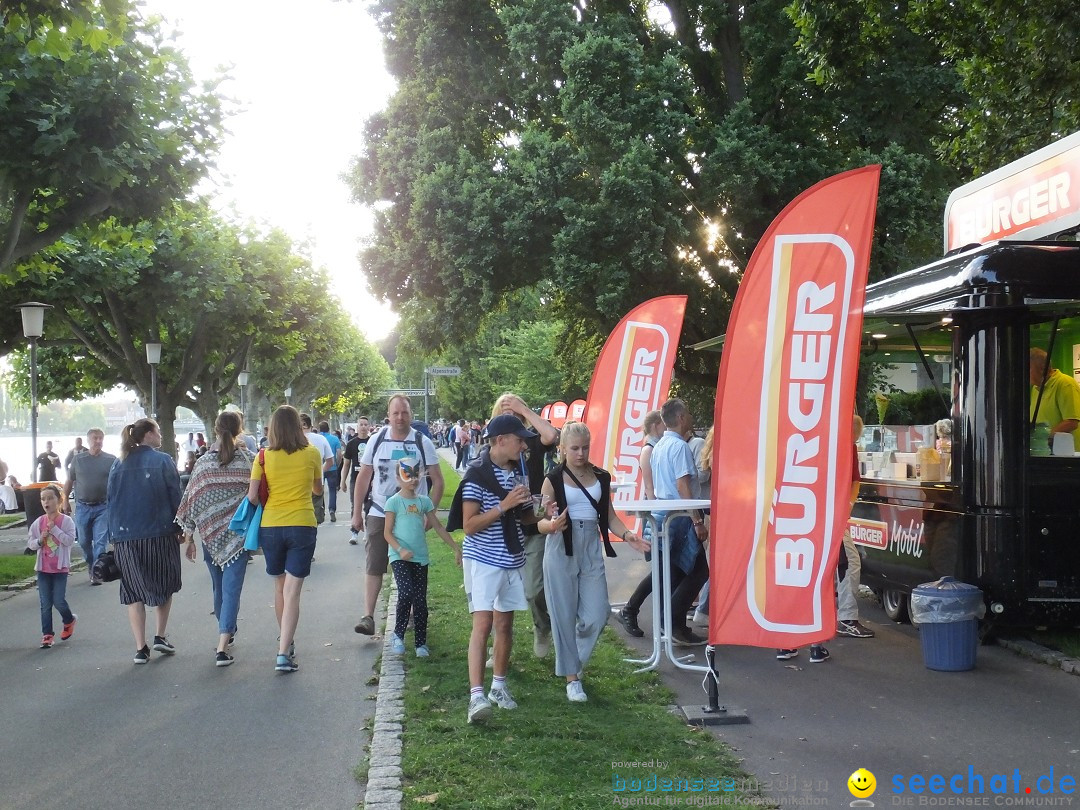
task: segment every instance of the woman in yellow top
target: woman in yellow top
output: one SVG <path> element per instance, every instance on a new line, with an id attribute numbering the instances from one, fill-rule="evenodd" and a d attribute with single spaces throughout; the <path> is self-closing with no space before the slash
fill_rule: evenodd
<path id="1" fill-rule="evenodd" d="M 275 669 L 280 672 L 293 672 L 298 669 L 293 644 L 299 613 L 300 596 L 304 578 L 308 575 L 315 548 L 317 523 L 311 496 L 322 494 L 323 482 L 322 458 L 318 449 L 310 445 L 302 427 L 298 410 L 285 404 L 276 410 L 270 421 L 268 447 L 255 459 L 247 496 L 253 505 L 258 503 L 260 482 L 265 474 L 270 494 L 264 508 L 259 534 L 259 542 L 264 554 L 267 573 L 276 579 L 275 608 L 280 634 Z"/>

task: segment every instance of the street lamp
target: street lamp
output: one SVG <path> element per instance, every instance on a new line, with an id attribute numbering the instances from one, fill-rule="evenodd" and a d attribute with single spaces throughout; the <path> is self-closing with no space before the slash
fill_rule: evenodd
<path id="1" fill-rule="evenodd" d="M 246 369 L 238 372 L 238 383 L 241 389 L 241 399 L 240 408 L 242 416 L 246 417 L 245 408 L 245 389 L 249 381 L 250 374 Z"/>
<path id="2" fill-rule="evenodd" d="M 21 311 L 23 334 L 30 342 L 31 380 L 31 427 L 32 451 L 31 482 L 37 483 L 37 425 L 38 413 L 37 390 L 37 341 L 43 334 L 43 327 L 44 311 L 52 305 L 37 302 L 27 302 L 16 307 Z"/>
<path id="3" fill-rule="evenodd" d="M 160 362 L 162 345 L 161 343 L 145 343 L 145 349 L 147 361 L 151 368 L 151 415 L 153 419 L 157 420 L 157 375 L 156 370 L 157 366 Z"/>
<path id="4" fill-rule="evenodd" d="M 292 390 L 291 386 L 286 388 L 285 388 L 284 392 L 286 404 L 290 404 L 290 398 L 292 394 Z"/>

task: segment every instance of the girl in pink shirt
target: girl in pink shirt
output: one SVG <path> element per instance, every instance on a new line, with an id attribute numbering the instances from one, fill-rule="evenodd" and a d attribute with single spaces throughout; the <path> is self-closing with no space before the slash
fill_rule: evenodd
<path id="1" fill-rule="evenodd" d="M 73 634 L 77 617 L 70 609 L 66 600 L 66 591 L 70 562 L 70 550 L 75 541 L 75 525 L 73 519 L 60 511 L 62 492 L 57 484 L 50 484 L 41 490 L 40 498 L 45 514 L 31 523 L 29 531 L 28 549 L 37 551 L 36 567 L 41 614 L 42 634 L 41 649 L 51 648 L 54 642 L 52 610 L 59 610 L 63 623 L 62 640 L 68 640 Z"/>

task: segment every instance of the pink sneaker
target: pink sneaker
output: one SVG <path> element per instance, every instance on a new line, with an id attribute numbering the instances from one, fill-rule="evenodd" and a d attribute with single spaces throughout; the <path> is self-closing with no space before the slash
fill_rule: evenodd
<path id="1" fill-rule="evenodd" d="M 52 648 L 54 641 L 54 634 L 44 634 L 42 638 L 40 647 L 43 649 Z"/>
<path id="2" fill-rule="evenodd" d="M 73 614 L 72 622 L 63 624 L 63 629 L 60 638 L 63 642 L 71 638 L 74 632 L 75 625 L 78 619 L 77 614 Z"/>

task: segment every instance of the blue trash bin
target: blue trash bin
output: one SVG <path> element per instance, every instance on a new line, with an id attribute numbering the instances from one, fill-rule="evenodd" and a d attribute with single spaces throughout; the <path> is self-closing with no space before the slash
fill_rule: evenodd
<path id="1" fill-rule="evenodd" d="M 967 671 L 975 667 L 978 644 L 978 622 L 986 614 L 982 591 L 975 586 L 957 581 L 950 577 L 944 577 L 937 581 L 920 585 L 913 590 L 910 602 L 912 621 L 919 626 L 924 663 L 928 669 L 940 671 Z"/>

